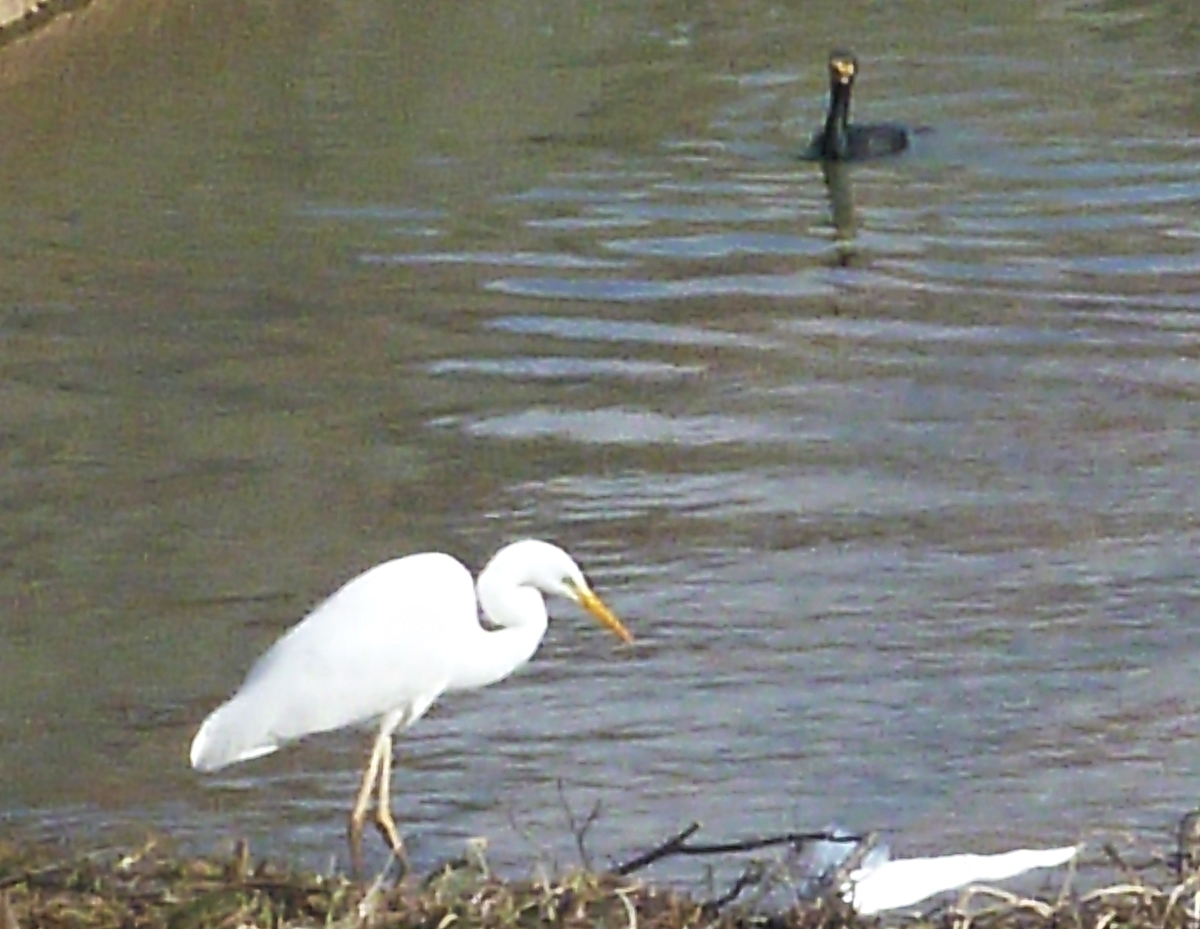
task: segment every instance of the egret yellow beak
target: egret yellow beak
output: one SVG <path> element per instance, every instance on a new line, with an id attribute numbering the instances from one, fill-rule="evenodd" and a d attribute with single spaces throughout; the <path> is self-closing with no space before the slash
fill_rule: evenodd
<path id="1" fill-rule="evenodd" d="M 617 617 L 603 602 L 595 593 L 586 587 L 574 588 L 579 604 L 595 617 L 600 623 L 611 631 L 627 644 L 631 644 L 634 638 Z"/>

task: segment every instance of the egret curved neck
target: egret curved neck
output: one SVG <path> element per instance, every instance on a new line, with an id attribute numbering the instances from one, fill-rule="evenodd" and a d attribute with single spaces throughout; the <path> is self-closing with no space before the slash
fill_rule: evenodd
<path id="1" fill-rule="evenodd" d="M 544 598 L 534 588 L 502 585 L 491 586 L 485 582 L 478 586 L 479 600 L 485 617 L 500 628 L 489 630 L 476 626 L 468 640 L 461 643 L 459 666 L 448 689 L 472 689 L 489 685 L 505 678 L 533 656 L 548 626 L 548 616 Z"/>

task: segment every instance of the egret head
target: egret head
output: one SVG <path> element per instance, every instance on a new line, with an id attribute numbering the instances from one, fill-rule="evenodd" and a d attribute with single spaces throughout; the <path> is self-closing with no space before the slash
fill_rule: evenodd
<path id="1" fill-rule="evenodd" d="M 480 574 L 479 583 L 481 588 L 501 579 L 510 584 L 535 588 L 545 594 L 556 595 L 577 603 L 623 641 L 629 643 L 633 641 L 632 635 L 592 589 L 582 570 L 567 552 L 555 545 L 539 540 L 527 539 L 507 545 L 497 553 Z"/>

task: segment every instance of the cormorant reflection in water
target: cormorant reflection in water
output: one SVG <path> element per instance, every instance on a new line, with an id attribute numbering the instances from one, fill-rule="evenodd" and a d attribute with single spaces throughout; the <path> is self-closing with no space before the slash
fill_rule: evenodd
<path id="1" fill-rule="evenodd" d="M 846 164 L 901 153 L 909 147 L 910 132 L 905 126 L 892 123 L 868 124 L 850 124 L 849 117 L 852 89 L 858 73 L 858 61 L 852 52 L 835 49 L 829 58 L 830 96 L 829 108 L 823 128 L 815 133 L 803 157 L 809 160 L 820 161 L 829 197 L 836 238 L 843 246 L 837 252 L 837 264 L 847 266 L 854 254 L 848 246 L 855 236 L 856 224 L 852 190 Z"/>

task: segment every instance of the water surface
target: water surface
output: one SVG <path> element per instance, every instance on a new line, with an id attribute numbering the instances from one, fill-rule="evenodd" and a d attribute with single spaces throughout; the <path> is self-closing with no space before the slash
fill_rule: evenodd
<path id="1" fill-rule="evenodd" d="M 427 548 L 454 551 L 476 570 L 500 543 L 526 534 L 557 539 L 575 554 L 639 640 L 623 650 L 562 604 L 538 659 L 506 684 L 443 702 L 399 743 L 396 811 L 420 862 L 486 834 L 499 866 L 575 860 L 565 808 L 604 810 L 589 839 L 596 858 L 623 857 L 698 818 L 714 838 L 841 823 L 888 832 L 902 852 L 1067 843 L 1098 831 L 1163 836 L 1193 800 L 1200 763 L 1194 624 L 1200 611 L 1200 419 L 1200 117 L 1191 12 L 1147 2 L 1137 28 L 1114 28 L 1096 5 L 887 6 L 719 4 L 700 16 L 670 5 L 522 4 L 417 8 L 368 0 L 348 8 L 301 3 L 293 14 L 218 3 L 199 14 L 134 2 L 91 12 L 67 41 L 75 71 L 61 79 L 52 53 L 4 105 L 0 350 L 0 816 L 15 829 L 107 835 L 162 829 L 206 849 L 244 833 L 256 848 L 322 865 L 343 853 L 343 821 L 368 742 L 342 732 L 208 778 L 187 769 L 189 738 L 275 636 L 349 576 L 389 556 Z M 857 166 L 831 181 L 795 156 L 822 115 L 825 55 L 833 44 L 853 44 L 863 62 L 856 114 L 929 126 L 908 156 Z"/>

